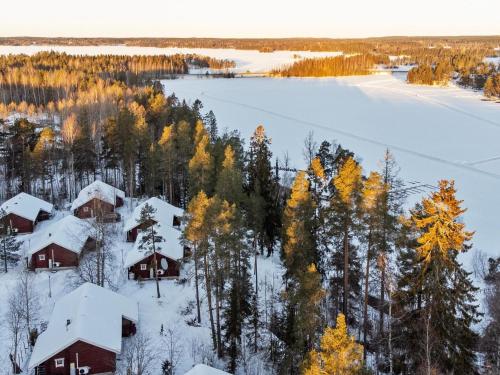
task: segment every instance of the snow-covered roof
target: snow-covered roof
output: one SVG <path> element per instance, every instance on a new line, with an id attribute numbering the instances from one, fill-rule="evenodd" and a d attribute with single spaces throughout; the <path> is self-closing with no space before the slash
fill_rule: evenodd
<path id="1" fill-rule="evenodd" d="M 230 374 L 226 372 L 203 364 L 199 364 L 197 365 L 196 365 L 190 370 L 183 375 L 228 375 Z"/>
<path id="2" fill-rule="evenodd" d="M 173 227 L 165 225 L 153 225 L 158 237 L 161 236 L 161 241 L 155 243 L 155 248 L 158 253 L 174 260 L 182 259 L 184 255 L 184 247 L 181 243 L 180 237 L 181 235 L 181 231 Z M 132 250 L 128 252 L 126 258 L 124 266 L 126 268 L 130 267 L 151 255 L 153 251 L 138 249 L 147 230 L 139 233 L 135 242 Z"/>
<path id="3" fill-rule="evenodd" d="M 125 198 L 125 193 L 121 190 L 114 187 L 99 180 L 96 180 L 84 188 L 80 191 L 77 198 L 72 202 L 71 211 L 79 207 L 93 199 L 96 198 L 111 204 L 114 205 L 116 204 L 116 197 Z"/>
<path id="4" fill-rule="evenodd" d="M 28 242 L 27 249 L 28 254 L 31 255 L 51 244 L 56 244 L 75 253 L 80 254 L 88 238 L 92 236 L 92 227 L 90 223 L 84 220 L 78 218 L 72 215 L 69 215 L 56 222 L 53 223 L 44 230 L 33 235 Z"/>
<path id="5" fill-rule="evenodd" d="M 142 203 L 135 208 L 133 213 L 128 219 L 125 223 L 124 228 L 125 233 L 138 225 L 140 220 L 141 215 L 141 211 L 146 204 L 151 205 L 156 211 L 154 215 L 154 220 L 159 224 L 172 226 L 174 217 L 182 217 L 184 214 L 184 210 L 180 208 L 174 206 L 156 197 L 153 197 Z"/>
<path id="6" fill-rule="evenodd" d="M 40 211 L 44 211 L 50 214 L 53 210 L 53 205 L 50 203 L 26 193 L 22 192 L 12 198 L 3 203 L 0 207 L 6 214 L 11 214 L 11 213 L 29 220 L 34 221 L 37 217 Z"/>
<path id="7" fill-rule="evenodd" d="M 42 363 L 76 342 L 80 341 L 117 353 L 121 353 L 122 341 L 122 316 L 136 323 L 138 319 L 138 304 L 133 300 L 109 290 L 91 283 L 85 283 L 70 293 L 59 299 L 56 303 L 46 330 L 38 338 L 29 362 L 30 369 Z"/>

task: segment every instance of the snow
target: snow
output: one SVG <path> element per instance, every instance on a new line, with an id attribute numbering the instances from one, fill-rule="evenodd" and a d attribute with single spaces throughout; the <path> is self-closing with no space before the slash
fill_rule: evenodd
<path id="1" fill-rule="evenodd" d="M 50 214 L 53 210 L 53 206 L 51 203 L 47 202 L 23 192 L 21 192 L 12 198 L 3 203 L 0 207 L 0 212 L 1 210 L 5 211 L 5 214 L 14 214 L 34 222 L 41 210 Z"/>
<path id="2" fill-rule="evenodd" d="M 124 227 L 124 231 L 126 232 L 134 228 L 139 224 L 141 215 L 141 211 L 146 204 L 148 204 L 153 207 L 156 211 L 153 216 L 154 216 L 154 220 L 162 225 L 166 225 L 171 226 L 173 225 L 174 216 L 180 218 L 184 215 L 184 211 L 180 208 L 174 206 L 156 197 L 152 197 L 139 205 L 135 208 L 131 217 L 127 219 Z"/>
<path id="3" fill-rule="evenodd" d="M 157 235 L 161 237 L 161 241 L 155 242 L 156 251 L 165 256 L 174 260 L 182 259 L 184 255 L 184 248 L 180 240 L 181 233 L 178 229 L 165 225 L 153 225 Z M 128 252 L 126 258 L 124 266 L 127 268 L 139 262 L 152 254 L 152 251 L 144 250 L 139 248 L 143 238 L 147 230 L 138 234 L 132 250 Z"/>
<path id="4" fill-rule="evenodd" d="M 72 292 L 59 299 L 55 305 L 46 331 L 41 334 L 38 338 L 29 363 L 29 368 L 33 368 L 79 340 L 116 353 L 121 353 L 122 343 L 122 316 L 134 322 L 138 322 L 138 306 L 136 301 L 118 294 L 107 289 L 89 283 L 85 283 Z"/>
<path id="5" fill-rule="evenodd" d="M 259 73 L 266 72 L 279 67 L 290 64 L 298 59 L 293 57 L 297 55 L 303 58 L 337 56 L 342 52 L 322 52 L 300 51 L 278 51 L 267 53 L 260 52 L 256 50 L 219 49 L 197 48 L 168 48 L 146 47 L 137 47 L 121 45 L 105 46 L 44 46 L 40 45 L 18 46 L 6 46 L 4 45 L 0 47 L 0 55 L 5 54 L 18 54 L 22 53 L 32 55 L 41 51 L 52 51 L 63 52 L 74 55 L 92 55 L 92 56 L 105 54 L 118 55 L 163 55 L 186 54 L 197 54 L 215 58 L 232 60 L 236 62 L 236 68 L 228 70 L 239 73 L 246 72 Z M 193 72 L 204 74 L 206 70 L 197 70 Z"/>
<path id="6" fill-rule="evenodd" d="M 74 210 L 79 207 L 93 199 L 97 198 L 110 204 L 115 205 L 116 197 L 125 198 L 125 194 L 123 191 L 116 188 L 99 180 L 96 180 L 84 188 L 80 191 L 77 198 L 72 202 L 71 210 Z"/>
<path id="7" fill-rule="evenodd" d="M 27 254 L 31 255 L 51 244 L 56 244 L 79 255 L 91 233 L 92 226 L 89 222 L 78 218 L 72 215 L 68 215 L 50 225 L 42 230 L 37 232 L 31 236 L 29 241 L 27 241 Z"/>
<path id="8" fill-rule="evenodd" d="M 365 171 L 378 169 L 385 149 L 390 148 L 401 168 L 400 176 L 407 181 L 414 181 L 435 186 L 439 179 L 455 179 L 458 195 L 468 210 L 464 216 L 467 227 L 475 231 L 474 247 L 492 255 L 498 255 L 498 209 L 500 205 L 500 173 L 498 168 L 489 168 L 490 161 L 472 166 L 474 162 L 499 157 L 498 142 L 500 138 L 500 105 L 482 100 L 481 94 L 453 86 L 445 87 L 416 86 L 406 84 L 404 74 L 335 78 L 305 78 L 289 79 L 267 78 L 201 79 L 193 77 L 163 81 L 167 94 L 173 93 L 192 102 L 197 98 L 203 102 L 205 111 L 213 110 L 217 118 L 219 129 L 238 129 L 247 141 L 258 124 L 263 124 L 272 140 L 272 149 L 275 156 L 283 160 L 284 154 L 289 153 L 291 167 L 305 168 L 302 152 L 303 141 L 311 130 L 317 142 L 335 140 L 352 150 L 361 158 Z M 473 252 L 469 252 L 463 259 L 469 271 Z M 409 204 L 421 199 L 423 193 L 409 197 Z"/>
<path id="9" fill-rule="evenodd" d="M 190 370 L 183 375 L 226 375 L 230 373 L 228 373 L 214 368 L 203 364 L 199 364 L 195 366 Z"/>

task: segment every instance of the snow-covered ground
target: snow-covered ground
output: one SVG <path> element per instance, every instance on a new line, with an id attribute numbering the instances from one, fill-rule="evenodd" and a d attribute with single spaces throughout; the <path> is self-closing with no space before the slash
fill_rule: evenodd
<path id="1" fill-rule="evenodd" d="M 202 325 L 198 327 L 188 324 L 188 321 L 194 320 L 196 313 L 193 262 L 187 262 L 182 266 L 180 279 L 187 279 L 184 283 L 173 280 L 162 280 L 160 284 L 161 298 L 156 298 L 156 286 L 154 281 L 145 281 L 141 283 L 128 279 L 122 265 L 127 253 L 132 250 L 133 243 L 127 242 L 123 229 L 124 224 L 131 215 L 130 204 L 127 198 L 125 205 L 118 210 L 123 217 L 120 223 L 110 224 L 109 242 L 115 257 L 115 264 L 110 274 L 117 292 L 139 302 L 139 313 L 138 332 L 150 338 L 151 348 L 156 355 L 151 367 L 153 375 L 159 375 L 162 361 L 167 358 L 166 349 L 169 343 L 169 331 L 173 335 L 178 356 L 178 361 L 175 374 L 182 375 L 196 364 L 205 363 L 223 369 L 225 364 L 217 360 L 215 353 L 211 350 L 210 328 L 204 288 L 200 285 L 201 299 Z M 75 280 L 76 274 L 75 270 L 60 270 L 56 272 L 41 271 L 34 273 L 34 285 L 40 300 L 39 322 L 48 321 L 56 301 L 69 292 L 76 288 Z M 21 261 L 16 269 L 10 269 L 7 274 L 0 272 L 0 375 L 10 375 L 8 355 L 11 349 L 11 341 L 5 319 L 8 306 L 7 302 L 9 294 L 15 287 L 19 273 L 24 269 L 25 262 Z M 270 291 L 264 291 L 267 286 L 274 285 L 276 291 L 280 288 L 282 272 L 278 254 L 274 257 L 258 259 L 260 293 L 269 295 Z M 54 218 L 40 223 L 33 234 L 21 235 L 17 238 L 29 245 L 31 239 L 54 222 L 66 216 L 69 212 L 56 211 Z M 119 374 L 124 373 L 123 362 L 118 355 L 117 369 Z M 22 350 L 23 354 L 22 359 L 27 362 L 30 352 Z M 131 339 L 124 339 L 124 348 L 129 344 Z M 51 296 L 49 298 L 49 277 L 50 275 Z M 262 363 L 257 360 L 254 364 L 255 368 Z M 159 335 L 163 324 L 164 335 Z"/>
<path id="2" fill-rule="evenodd" d="M 285 152 L 289 154 L 292 166 L 304 168 L 302 153 L 303 139 L 312 130 L 317 141 L 337 140 L 361 157 L 366 171 L 377 168 L 385 148 L 389 147 L 394 153 L 401 168 L 401 175 L 405 180 L 434 185 L 440 179 L 455 179 L 459 197 L 465 200 L 464 206 L 468 208 L 465 218 L 467 226 L 476 231 L 474 238 L 475 248 L 491 254 L 500 254 L 498 243 L 500 199 L 500 104 L 484 101 L 480 94 L 456 87 L 435 87 L 408 85 L 404 82 L 404 75 L 375 75 L 359 77 L 308 79 L 245 78 L 233 79 L 199 79 L 191 77 L 164 81 L 167 93 L 175 92 L 178 97 L 193 100 L 198 98 L 203 102 L 205 111 L 214 110 L 220 128 L 238 129 L 247 141 L 257 124 L 263 124 L 271 138 L 274 154 L 282 159 Z M 470 269 L 472 252 L 463 258 Z M 414 195 L 409 200 L 414 201 L 422 197 Z"/>
<path id="3" fill-rule="evenodd" d="M 11 54 L 26 54 L 31 55 L 41 51 L 52 51 L 63 52 L 74 55 L 100 55 L 104 54 L 121 55 L 162 55 L 185 54 L 196 54 L 203 55 L 215 58 L 232 60 L 236 62 L 236 68 L 229 70 L 239 73 L 249 72 L 256 73 L 263 73 L 282 66 L 293 63 L 298 57 L 303 58 L 332 56 L 336 56 L 342 54 L 339 52 L 321 52 L 299 51 L 278 51 L 267 53 L 262 53 L 256 50 L 217 49 L 199 48 L 168 48 L 146 47 L 137 47 L 121 45 L 111 46 L 46 46 L 40 45 L 18 46 L 10 46 L 0 45 L 0 55 Z M 194 73 L 204 73 L 204 70 L 198 70 Z"/>

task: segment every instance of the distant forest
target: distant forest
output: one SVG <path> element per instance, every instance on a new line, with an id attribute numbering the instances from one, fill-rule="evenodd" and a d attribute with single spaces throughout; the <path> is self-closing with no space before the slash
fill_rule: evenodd
<path id="1" fill-rule="evenodd" d="M 385 55 L 378 56 L 369 54 L 362 54 L 350 56 L 338 56 L 330 57 L 305 59 L 297 61 L 290 66 L 275 70 L 271 74 L 285 77 L 317 77 L 361 75 L 365 75 L 371 73 L 375 64 L 389 64 L 389 58 Z"/>

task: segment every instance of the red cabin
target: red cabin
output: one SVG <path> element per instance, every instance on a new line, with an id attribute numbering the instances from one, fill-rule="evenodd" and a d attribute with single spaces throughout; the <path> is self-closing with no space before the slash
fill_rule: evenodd
<path id="1" fill-rule="evenodd" d="M 25 193 L 19 193 L 19 194 L 3 203 L 0 207 L 0 213 L 2 224 L 7 227 L 13 232 L 18 233 L 32 233 L 37 223 L 41 221 L 49 219 L 52 215 L 53 211 L 53 205 L 50 203 Z"/>
<path id="2" fill-rule="evenodd" d="M 119 215 L 114 212 L 116 208 L 123 206 L 124 202 L 125 194 L 123 191 L 118 189 L 99 180 L 97 180 L 92 183 L 80 191 L 79 195 L 73 202 L 71 208 L 74 215 L 82 219 L 94 217 L 101 215 L 110 220 L 113 218 L 118 219 Z"/>
<path id="3" fill-rule="evenodd" d="M 181 219 L 184 214 L 184 210 L 174 206 L 158 198 L 154 197 L 142 203 L 135 208 L 133 213 L 126 222 L 124 228 L 128 242 L 133 242 L 136 240 L 138 233 L 148 228 L 153 224 L 159 224 L 162 226 L 170 226 L 176 228 L 181 228 Z M 154 220 L 149 223 L 144 223 L 140 220 L 142 208 L 147 204 L 155 209 Z"/>
<path id="4" fill-rule="evenodd" d="M 111 291 L 93 284 L 86 283 L 57 301 L 54 307 L 47 329 L 38 337 L 29 362 L 29 369 L 35 369 L 36 375 L 56 375 L 113 373 L 116 369 L 116 355 L 121 353 L 122 343 L 122 338 L 135 334 L 138 317 L 138 306 L 135 301 Z"/>
<path id="5" fill-rule="evenodd" d="M 74 216 L 70 215 L 52 224 L 42 231 L 32 236 L 28 243 L 28 267 L 33 270 L 40 269 L 51 269 L 75 267 L 79 266 L 79 259 L 85 252 L 95 249 L 95 241 L 91 224 Z"/>
<path id="6" fill-rule="evenodd" d="M 154 263 L 156 258 L 158 275 L 161 278 L 174 278 L 179 277 L 181 264 L 180 260 L 185 257 L 188 249 L 182 245 L 180 238 L 181 233 L 180 230 L 167 226 L 161 226 L 157 224 L 141 232 L 140 232 L 132 250 L 128 252 L 125 262 L 125 268 L 128 270 L 129 274 L 133 274 L 133 279 L 151 279 L 155 278 L 154 269 Z M 146 238 L 146 233 L 153 228 L 155 235 L 154 252 L 153 249 L 150 232 Z"/>

